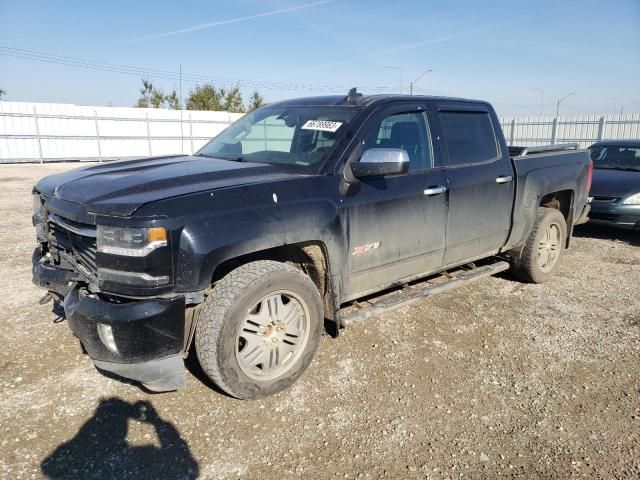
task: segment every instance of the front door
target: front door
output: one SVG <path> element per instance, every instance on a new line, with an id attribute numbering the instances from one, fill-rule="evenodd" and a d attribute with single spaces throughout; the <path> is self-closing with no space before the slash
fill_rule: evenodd
<path id="1" fill-rule="evenodd" d="M 352 299 L 395 283 L 402 279 L 435 270 L 442 265 L 445 245 L 445 228 L 447 219 L 446 178 L 443 169 L 439 168 L 433 151 L 428 120 L 424 105 L 410 105 L 400 108 L 396 105 L 393 109 L 384 110 L 373 117 L 359 141 L 363 152 L 370 148 L 398 148 L 406 150 L 411 161 L 408 174 L 360 180 L 354 192 L 343 197 L 344 211 L 347 223 L 348 250 L 347 261 L 347 277 L 344 287 L 345 299 Z"/>

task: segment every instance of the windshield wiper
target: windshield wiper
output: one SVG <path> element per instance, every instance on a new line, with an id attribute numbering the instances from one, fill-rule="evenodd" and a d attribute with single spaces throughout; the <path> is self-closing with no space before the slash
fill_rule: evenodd
<path id="1" fill-rule="evenodd" d="M 231 161 L 242 162 L 247 161 L 245 157 L 240 156 L 236 156 L 214 155 L 210 155 L 202 153 L 198 153 L 193 156 L 210 158 L 215 159 L 219 159 Z"/>

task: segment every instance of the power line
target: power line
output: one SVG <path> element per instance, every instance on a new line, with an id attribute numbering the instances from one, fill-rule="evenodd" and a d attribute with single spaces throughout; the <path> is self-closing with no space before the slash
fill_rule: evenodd
<path id="1" fill-rule="evenodd" d="M 42 62 L 111 73 L 116 73 L 176 81 L 180 81 L 180 75 L 174 71 L 143 67 L 138 67 L 114 63 L 109 63 L 30 50 L 4 46 L 0 46 L 0 55 L 10 57 Z M 301 83 L 293 83 L 234 78 L 202 74 L 182 72 L 182 81 L 194 84 L 199 84 L 207 82 L 225 86 L 234 86 L 238 85 L 246 88 L 314 92 L 342 92 L 347 90 L 351 87 L 336 85 L 320 85 Z M 359 88 L 371 92 L 387 92 L 392 89 L 387 86 L 368 86 Z"/>

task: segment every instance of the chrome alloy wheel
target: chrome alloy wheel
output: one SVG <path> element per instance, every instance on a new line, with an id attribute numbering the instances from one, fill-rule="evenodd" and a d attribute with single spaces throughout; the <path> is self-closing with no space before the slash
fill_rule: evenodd
<path id="1" fill-rule="evenodd" d="M 561 246 L 561 241 L 562 235 L 560 226 L 555 223 L 551 223 L 546 228 L 543 235 L 538 244 L 538 254 L 537 258 L 539 268 L 545 273 L 553 269 L 559 257 Z"/>
<path id="2" fill-rule="evenodd" d="M 310 331 L 309 311 L 303 300 L 293 292 L 283 290 L 270 293 L 259 300 L 248 312 L 240 327 L 236 341 L 236 358 L 241 369 L 250 379 L 265 381 L 272 380 L 282 375 L 294 365 L 304 350 L 308 340 Z"/>

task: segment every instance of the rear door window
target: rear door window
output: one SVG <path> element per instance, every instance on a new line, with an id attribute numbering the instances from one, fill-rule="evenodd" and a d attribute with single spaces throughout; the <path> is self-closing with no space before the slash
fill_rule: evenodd
<path id="1" fill-rule="evenodd" d="M 452 166 L 483 163 L 498 157 L 498 148 L 492 122 L 488 112 L 464 111 L 441 111 L 439 114 L 443 129 L 444 137 L 448 152 L 448 163 Z"/>

